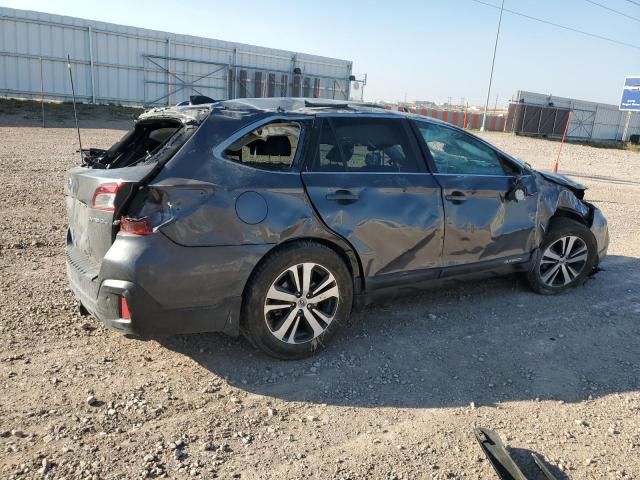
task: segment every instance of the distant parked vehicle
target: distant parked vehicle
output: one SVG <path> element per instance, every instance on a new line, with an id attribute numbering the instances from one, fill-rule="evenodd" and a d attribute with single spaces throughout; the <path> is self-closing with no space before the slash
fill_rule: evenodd
<path id="1" fill-rule="evenodd" d="M 535 292 L 552 295 L 582 284 L 605 257 L 609 238 L 603 213 L 583 199 L 585 188 L 565 177 L 538 171 L 463 130 L 432 119 L 344 102 L 284 98 L 235 100 L 150 110 L 140 116 L 133 129 L 109 150 L 85 150 L 83 165 L 70 170 L 64 192 L 70 221 L 67 237 L 67 270 L 70 283 L 83 308 L 109 326 L 127 333 L 147 335 L 218 331 L 233 335 L 242 333 L 267 354 L 286 359 L 306 357 L 322 347 L 348 317 L 353 307 L 390 288 L 426 286 L 478 273 L 495 274 L 522 272 Z"/>

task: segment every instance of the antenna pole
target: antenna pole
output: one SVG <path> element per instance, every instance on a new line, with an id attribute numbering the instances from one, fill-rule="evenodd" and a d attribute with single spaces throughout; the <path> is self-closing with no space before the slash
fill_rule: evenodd
<path id="1" fill-rule="evenodd" d="M 45 128 L 45 122 L 44 101 L 44 81 L 43 64 L 43 60 L 41 56 L 40 57 L 40 78 L 41 96 L 41 100 L 42 122 L 42 128 Z"/>
<path id="2" fill-rule="evenodd" d="M 67 67 L 69 71 L 70 79 L 72 94 L 73 107 L 75 122 L 77 133 L 79 145 L 79 150 L 81 158 L 81 164 L 84 160 L 82 154 L 82 147 L 81 138 L 76 108 L 76 103 L 74 86 L 72 72 L 71 64 L 69 55 L 67 55 L 68 59 Z"/>
<path id="3" fill-rule="evenodd" d="M 480 130 L 485 131 L 488 110 L 489 104 L 494 71 L 495 62 L 500 32 L 501 24 L 503 16 L 504 6 L 505 0 L 503 0 L 500 9 L 500 15 L 497 30 L 495 42 L 492 62 L 486 101 L 484 111 L 484 113 Z"/>

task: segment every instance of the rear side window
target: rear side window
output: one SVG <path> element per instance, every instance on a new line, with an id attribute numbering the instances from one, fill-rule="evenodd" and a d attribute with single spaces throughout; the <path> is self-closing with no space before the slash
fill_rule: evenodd
<path id="1" fill-rule="evenodd" d="M 471 136 L 451 128 L 433 124 L 418 124 L 418 128 L 428 147 L 437 169 L 438 173 L 451 174 L 480 175 L 505 175 L 505 170 L 498 155 L 495 151 Z"/>
<path id="2" fill-rule="evenodd" d="M 302 126 L 295 122 L 274 122 L 259 127 L 237 140 L 223 152 L 224 158 L 256 168 L 270 170 L 290 170 L 295 157 Z"/>
<path id="3" fill-rule="evenodd" d="M 347 117 L 341 118 L 323 119 L 317 152 L 311 170 L 329 172 L 385 172 L 390 173 L 413 172 L 420 172 L 419 161 L 405 124 L 401 119 L 368 118 L 364 117 Z"/>

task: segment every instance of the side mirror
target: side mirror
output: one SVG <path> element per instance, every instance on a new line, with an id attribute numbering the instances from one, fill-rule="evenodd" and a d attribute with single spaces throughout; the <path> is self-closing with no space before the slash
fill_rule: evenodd
<path id="1" fill-rule="evenodd" d="M 506 199 L 510 201 L 514 201 L 518 202 L 523 201 L 526 197 L 532 195 L 528 190 L 526 185 L 520 175 L 516 175 L 512 177 L 512 184 L 510 189 L 506 195 Z"/>

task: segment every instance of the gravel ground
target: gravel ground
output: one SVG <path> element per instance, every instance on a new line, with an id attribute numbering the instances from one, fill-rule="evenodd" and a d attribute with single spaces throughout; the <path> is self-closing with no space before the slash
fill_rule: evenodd
<path id="1" fill-rule="evenodd" d="M 602 272 L 581 289 L 553 298 L 532 294 L 517 277 L 494 279 L 382 302 L 354 315 L 349 325 L 319 357 L 299 362 L 277 362 L 255 351 L 246 341 L 212 334 L 144 341 L 126 338 L 78 314 L 64 274 L 65 213 L 62 192 L 65 171 L 77 162 L 75 130 L 61 125 L 43 130 L 32 117 L 0 113 L 0 341 L 0 477 L 73 479 L 194 478 L 477 479 L 496 478 L 473 437 L 473 427 L 484 426 L 499 432 L 531 479 L 540 478 L 530 459 L 531 451 L 543 456 L 560 479 L 640 478 L 640 186 L 640 153 L 567 144 L 564 148 L 560 170 L 591 187 L 586 196 L 603 210 L 610 222 L 611 246 Z M 492 133 L 484 136 L 500 147 L 540 168 L 551 168 L 559 143 Z M 108 147 L 120 137 L 130 122 L 109 117 L 82 132 L 84 146 Z"/>

